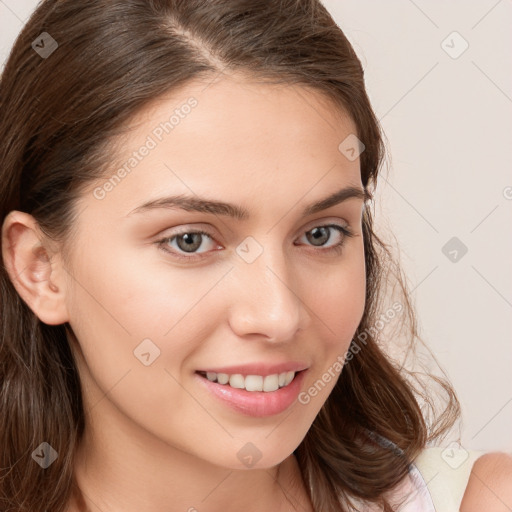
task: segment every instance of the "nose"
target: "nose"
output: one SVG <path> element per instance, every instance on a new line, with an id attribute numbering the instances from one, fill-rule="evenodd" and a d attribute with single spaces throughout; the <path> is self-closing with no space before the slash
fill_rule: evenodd
<path id="1" fill-rule="evenodd" d="M 310 321 L 306 297 L 300 297 L 300 289 L 297 285 L 298 280 L 291 265 L 282 251 L 265 248 L 252 264 L 242 260 L 238 261 L 236 267 L 230 275 L 235 282 L 229 308 L 229 322 L 232 329 L 239 337 L 255 336 L 264 337 L 267 341 L 276 342 L 285 342 L 293 340 L 296 336 L 297 331 L 305 329 Z"/>

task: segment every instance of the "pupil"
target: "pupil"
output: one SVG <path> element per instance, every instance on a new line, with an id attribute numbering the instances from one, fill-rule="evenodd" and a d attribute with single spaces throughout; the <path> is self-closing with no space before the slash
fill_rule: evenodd
<path id="1" fill-rule="evenodd" d="M 197 249 L 198 249 L 201 244 L 200 237 L 203 236 L 199 233 L 186 233 L 178 237 L 178 246 L 182 249 L 186 251 L 192 252 Z M 181 247 L 180 241 L 185 241 L 185 247 Z M 194 237 L 196 237 L 196 241 L 194 241 Z"/>
<path id="2" fill-rule="evenodd" d="M 320 239 L 325 238 L 324 242 L 328 241 L 329 235 L 327 234 L 326 236 L 326 229 L 322 227 L 323 228 L 314 228 L 311 232 L 311 234 L 314 240 L 318 241 Z"/>

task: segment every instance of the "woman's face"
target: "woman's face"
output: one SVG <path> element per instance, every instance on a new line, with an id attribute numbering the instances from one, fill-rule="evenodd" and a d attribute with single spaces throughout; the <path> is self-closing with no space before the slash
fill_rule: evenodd
<path id="1" fill-rule="evenodd" d="M 209 85 L 192 84 L 144 109 L 114 152 L 118 161 L 103 180 L 90 187 L 78 204 L 77 237 L 73 245 L 66 283 L 66 309 L 80 349 L 79 367 L 86 400 L 97 428 L 112 426 L 140 433 L 200 459 L 228 468 L 270 467 L 284 460 L 299 445 L 339 377 L 341 362 L 364 312 L 365 270 L 362 225 L 363 199 L 354 196 L 336 204 L 313 206 L 346 187 L 361 188 L 359 160 L 345 147 L 354 140 L 355 124 L 315 93 L 300 87 L 268 85 L 231 77 Z M 165 199 L 180 195 L 182 208 Z M 216 206 L 201 206 L 203 200 L 223 204 Z M 267 391 L 249 391 L 239 386 L 257 389 L 263 385 Z M 141 207 L 146 203 L 156 201 L 161 206 Z M 234 209 L 246 212 L 244 217 L 233 215 Z M 354 236 L 344 236 L 342 228 L 350 229 Z M 291 372 L 301 370 L 287 386 Z M 98 411 L 115 410 L 111 417 Z"/>

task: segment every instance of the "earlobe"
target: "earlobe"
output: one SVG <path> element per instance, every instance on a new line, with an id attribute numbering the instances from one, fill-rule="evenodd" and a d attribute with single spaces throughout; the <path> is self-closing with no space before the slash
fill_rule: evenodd
<path id="1" fill-rule="evenodd" d="M 38 317 L 43 322 L 50 325 L 58 325 L 68 321 L 68 315 L 65 299 L 65 288 L 64 273 L 58 253 L 52 258 L 49 252 L 49 242 L 38 227 L 36 220 L 27 213 L 13 210 L 6 216 L 2 228 L 2 256 L 4 265 L 13 285 L 22 299 Z"/>

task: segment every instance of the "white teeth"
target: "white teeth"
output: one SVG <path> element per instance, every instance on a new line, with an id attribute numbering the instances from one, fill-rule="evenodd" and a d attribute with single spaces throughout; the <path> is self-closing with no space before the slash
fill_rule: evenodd
<path id="1" fill-rule="evenodd" d="M 295 376 L 295 372 L 291 371 L 278 374 L 274 374 L 263 377 L 258 375 L 249 375 L 245 377 L 240 374 L 229 375 L 224 373 L 206 372 L 206 378 L 212 382 L 217 382 L 224 385 L 229 384 L 231 387 L 239 389 L 245 389 L 248 391 L 259 391 L 270 392 L 275 391 L 282 387 L 289 385 Z"/>
<path id="2" fill-rule="evenodd" d="M 240 374 L 234 374 L 229 377 L 229 385 L 234 388 L 244 389 L 244 377 Z"/>
<path id="3" fill-rule="evenodd" d="M 291 371 L 289 372 L 287 372 L 285 381 L 284 385 L 286 386 L 290 384 L 294 377 L 295 373 L 296 372 Z"/>
<path id="4" fill-rule="evenodd" d="M 217 376 L 217 382 L 221 384 L 227 384 L 229 381 L 229 375 L 224 373 L 218 373 Z M 215 373 L 214 374 L 215 376 Z"/>
<path id="5" fill-rule="evenodd" d="M 245 379 L 245 389 L 248 391 L 263 391 L 263 378 L 262 376 L 252 375 L 248 375 Z"/>
<path id="6" fill-rule="evenodd" d="M 266 376 L 263 381 L 263 391 L 267 392 L 274 391 L 278 389 L 279 389 L 279 376 L 278 374 L 274 374 L 272 375 Z"/>

